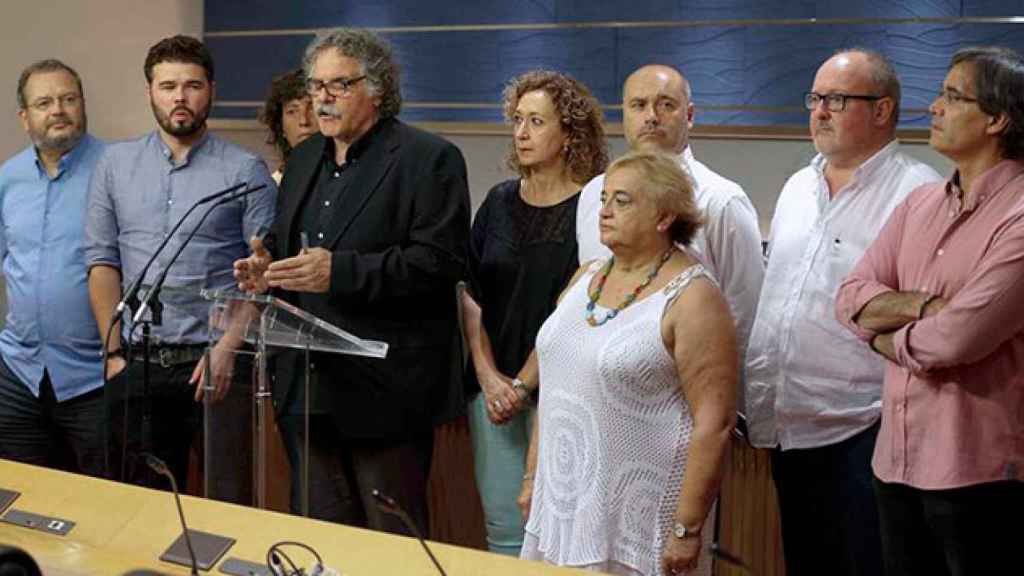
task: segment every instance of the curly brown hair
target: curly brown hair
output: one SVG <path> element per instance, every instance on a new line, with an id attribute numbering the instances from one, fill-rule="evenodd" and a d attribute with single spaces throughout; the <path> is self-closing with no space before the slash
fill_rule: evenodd
<path id="1" fill-rule="evenodd" d="M 584 184 L 605 171 L 609 161 L 608 150 L 603 124 L 603 114 L 599 103 L 587 86 L 568 75 L 548 70 L 538 70 L 525 73 L 511 80 L 503 92 L 505 119 L 511 122 L 521 97 L 528 92 L 542 90 L 549 95 L 561 120 L 561 125 L 567 136 L 567 150 L 565 164 L 573 181 Z M 520 166 L 513 141 L 506 159 L 506 166 L 523 176 L 528 176 L 528 169 Z"/>
<path id="2" fill-rule="evenodd" d="M 275 77 L 272 82 L 270 92 L 257 119 L 268 128 L 268 134 L 266 142 L 277 147 L 283 160 L 287 160 L 291 149 L 285 136 L 283 126 L 283 115 L 286 104 L 294 100 L 308 97 L 305 86 L 305 76 L 303 70 L 297 69 L 288 73 Z"/>

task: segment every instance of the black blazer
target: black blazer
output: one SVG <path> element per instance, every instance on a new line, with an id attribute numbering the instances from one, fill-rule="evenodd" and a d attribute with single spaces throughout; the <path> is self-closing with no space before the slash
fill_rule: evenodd
<path id="1" fill-rule="evenodd" d="M 466 167 L 461 152 L 452 143 L 391 118 L 379 121 L 368 147 L 359 155 L 359 169 L 340 202 L 322 245 L 332 252 L 330 293 L 317 297 L 312 313 L 360 337 L 386 341 L 390 347 L 386 360 L 324 354 L 315 357 L 318 390 L 312 395 L 331 412 L 342 435 L 366 438 L 405 438 L 457 411 L 462 404 L 461 353 L 455 285 L 466 273 L 470 212 Z M 324 137 L 317 133 L 291 151 L 280 188 L 277 217 L 270 235 L 270 250 L 276 259 L 297 255 L 304 200 L 314 189 L 325 145 Z M 288 395 L 288 386 L 300 376 L 297 362 L 281 357 L 278 363 L 274 396 L 280 400 Z M 296 293 L 281 292 L 280 297 L 297 304 Z"/>

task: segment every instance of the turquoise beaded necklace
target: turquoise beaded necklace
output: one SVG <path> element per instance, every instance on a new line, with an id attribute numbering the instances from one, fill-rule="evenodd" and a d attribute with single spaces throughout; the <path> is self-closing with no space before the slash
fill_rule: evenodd
<path id="1" fill-rule="evenodd" d="M 589 325 L 593 327 L 600 326 L 615 317 L 624 309 L 633 303 L 641 292 L 649 285 L 658 274 L 665 263 L 669 260 L 675 248 L 671 247 L 666 250 L 652 270 L 647 276 L 618 306 L 613 309 L 599 322 L 595 317 L 595 306 L 601 295 L 606 281 L 615 261 L 614 254 L 603 268 L 594 291 L 589 294 L 589 299 L 586 309 L 586 319 Z"/>

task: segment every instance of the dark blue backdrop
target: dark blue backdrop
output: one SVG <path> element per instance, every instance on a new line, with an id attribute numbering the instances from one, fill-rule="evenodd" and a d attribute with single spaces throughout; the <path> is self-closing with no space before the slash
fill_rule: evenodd
<path id="1" fill-rule="evenodd" d="M 334 0 L 207 0 L 205 9 L 206 39 L 217 61 L 218 104 L 212 115 L 218 118 L 253 118 L 273 76 L 298 66 L 304 49 L 317 29 L 343 25 L 375 28 L 393 44 L 403 70 L 404 119 L 415 121 L 501 122 L 500 91 L 509 77 L 534 68 L 550 68 L 570 73 L 587 84 L 607 107 L 620 105 L 620 85 L 630 71 L 647 62 L 676 64 L 691 81 L 701 125 L 805 126 L 806 114 L 801 107 L 802 94 L 810 87 L 816 67 L 837 48 L 856 45 L 877 49 L 891 58 L 901 76 L 904 90 L 902 128 L 927 127 L 925 109 L 939 87 L 952 52 L 971 44 L 999 44 L 1024 52 L 1024 2 L 973 0 L 820 0 L 656 0 L 625 2 L 582 0 L 488 0 L 446 1 L 405 0 L 345 2 Z M 621 120 L 621 112 L 613 107 L 606 116 L 612 121 Z"/>

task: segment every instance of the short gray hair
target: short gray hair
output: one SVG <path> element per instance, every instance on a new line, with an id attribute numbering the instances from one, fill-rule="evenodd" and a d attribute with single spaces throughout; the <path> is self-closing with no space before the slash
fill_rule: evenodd
<path id="1" fill-rule="evenodd" d="M 61 61 L 56 59 L 45 59 L 31 64 L 22 71 L 20 75 L 17 87 L 17 103 L 19 110 L 23 110 L 27 108 L 28 104 L 25 96 L 25 88 L 30 78 L 35 74 L 62 71 L 66 72 L 71 75 L 76 82 L 79 90 L 79 94 L 84 98 L 84 92 L 81 79 L 78 73 L 72 68 Z"/>
<path id="2" fill-rule="evenodd" d="M 893 127 L 898 126 L 901 102 L 901 84 L 898 76 L 890 61 L 881 53 L 872 49 L 861 47 L 851 47 L 838 50 L 832 55 L 838 55 L 846 53 L 856 53 L 863 54 L 866 58 L 870 67 L 871 80 L 880 96 L 888 97 L 892 99 L 894 103 L 893 119 L 892 123 Z"/>
<path id="3" fill-rule="evenodd" d="M 390 44 L 376 34 L 365 29 L 349 28 L 337 28 L 325 32 L 319 33 L 306 49 L 303 61 L 303 66 L 306 77 L 310 76 L 315 59 L 326 50 L 335 49 L 341 54 L 357 61 L 365 75 L 371 94 L 380 97 L 381 103 L 378 113 L 381 118 L 397 116 L 401 110 L 402 100 L 400 88 L 400 72 Z"/>

